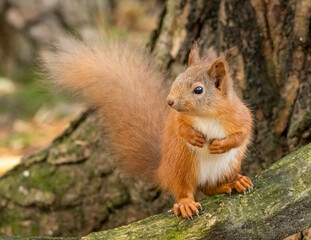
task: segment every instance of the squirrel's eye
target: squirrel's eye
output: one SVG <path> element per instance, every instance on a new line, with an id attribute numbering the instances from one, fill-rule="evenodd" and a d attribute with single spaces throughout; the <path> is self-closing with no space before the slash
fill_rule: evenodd
<path id="1" fill-rule="evenodd" d="M 197 87 L 193 90 L 193 93 L 198 94 L 202 94 L 203 92 L 203 87 L 199 86 Z"/>

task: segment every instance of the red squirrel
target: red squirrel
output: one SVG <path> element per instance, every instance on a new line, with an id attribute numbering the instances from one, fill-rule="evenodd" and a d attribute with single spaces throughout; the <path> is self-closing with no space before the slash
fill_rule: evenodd
<path id="1" fill-rule="evenodd" d="M 44 71 L 50 80 L 63 87 L 79 94 L 91 104 L 97 106 L 99 113 L 103 117 L 108 136 L 111 142 L 113 151 L 119 155 L 121 168 L 128 174 L 151 182 L 162 191 L 168 192 L 175 197 L 174 212 L 176 216 L 180 215 L 184 218 L 192 218 L 193 214 L 198 214 L 201 206 L 194 198 L 194 194 L 197 188 L 207 195 L 219 193 L 229 193 L 235 188 L 238 192 L 244 192 L 252 188 L 252 181 L 246 176 L 240 175 L 241 163 L 251 138 L 252 130 L 252 116 L 250 111 L 236 95 L 225 56 L 212 60 L 200 58 L 198 47 L 194 45 L 189 55 L 188 68 L 175 79 L 168 96 L 164 75 L 152 64 L 150 57 L 125 43 L 79 40 L 71 38 L 62 40 L 56 47 L 55 52 L 43 53 L 41 57 Z"/>

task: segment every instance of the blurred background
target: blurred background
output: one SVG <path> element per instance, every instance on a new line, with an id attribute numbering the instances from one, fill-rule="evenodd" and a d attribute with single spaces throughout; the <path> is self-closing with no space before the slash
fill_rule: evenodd
<path id="1" fill-rule="evenodd" d="M 95 31 L 111 37 L 125 38 L 142 46 L 146 45 L 149 39 L 150 32 L 156 27 L 157 18 L 164 4 L 165 0 L 105 0 L 87 1 L 37 0 L 0 0 L 0 175 L 20 162 L 21 157 L 43 148 L 68 127 L 69 122 L 73 119 L 84 109 L 83 105 L 72 101 L 64 94 L 52 92 L 38 73 L 38 54 L 41 50 L 49 48 L 55 37 L 78 32 L 82 35 L 91 34 Z"/>

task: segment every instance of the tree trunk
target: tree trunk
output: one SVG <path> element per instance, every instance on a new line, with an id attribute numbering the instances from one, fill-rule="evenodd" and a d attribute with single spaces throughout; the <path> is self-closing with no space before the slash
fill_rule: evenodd
<path id="1" fill-rule="evenodd" d="M 169 0 L 159 19 L 158 27 L 153 33 L 148 47 L 155 57 L 158 64 L 168 71 L 172 79 L 186 68 L 187 56 L 194 41 L 200 39 L 199 45 L 202 55 L 217 54 L 231 47 L 239 49 L 231 61 L 231 69 L 239 94 L 251 108 L 255 117 L 255 133 L 252 147 L 243 164 L 243 171 L 252 176 L 269 166 L 279 158 L 309 142 L 311 138 L 311 47 L 310 32 L 311 0 L 272 1 L 252 0 L 248 1 L 242 0 Z M 105 137 L 98 131 L 97 120 L 93 111 L 89 111 L 76 121 L 72 125 L 66 132 L 52 143 L 50 147 L 23 159 L 23 163 L 0 179 L 0 232 L 7 234 L 24 235 L 82 236 L 92 231 L 111 228 L 131 222 L 161 212 L 171 206 L 172 201 L 168 196 L 163 196 L 150 186 L 138 181 L 125 179 L 117 173 L 113 167 L 113 159 L 106 148 Z M 296 213 L 303 217 L 308 216 L 310 210 L 303 213 L 301 208 Z M 286 173 L 280 173 L 280 179 L 286 180 Z M 219 197 L 213 197 L 212 205 L 216 203 Z M 232 201 L 239 201 L 240 197 L 234 197 Z M 276 190 L 273 195 L 280 194 Z M 263 185 L 257 186 L 264 189 Z"/>
<path id="2" fill-rule="evenodd" d="M 14 235 L 31 236 L 35 235 L 70 236 L 82 236 L 93 231 L 112 228 L 146 217 L 163 211 L 173 204 L 172 200 L 167 196 L 162 196 L 151 186 L 142 182 L 125 179 L 114 169 L 114 159 L 109 154 L 105 147 L 107 143 L 96 126 L 98 120 L 93 111 L 88 111 L 75 121 L 71 125 L 62 136 L 54 140 L 50 147 L 23 159 L 21 164 L 3 176 L 0 182 L 0 233 L 7 235 Z"/>

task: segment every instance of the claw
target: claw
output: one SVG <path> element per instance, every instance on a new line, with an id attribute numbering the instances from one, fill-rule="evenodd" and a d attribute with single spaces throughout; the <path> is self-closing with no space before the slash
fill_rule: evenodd
<path id="1" fill-rule="evenodd" d="M 199 215 L 199 210 L 200 208 L 202 211 L 202 207 L 198 202 L 194 202 L 191 198 L 188 203 L 188 199 L 183 199 L 178 203 L 174 204 L 174 213 L 181 213 L 182 218 L 190 220 L 191 219 L 192 221 L 195 213 L 198 217 Z M 178 218 L 178 215 L 175 216 Z"/>

